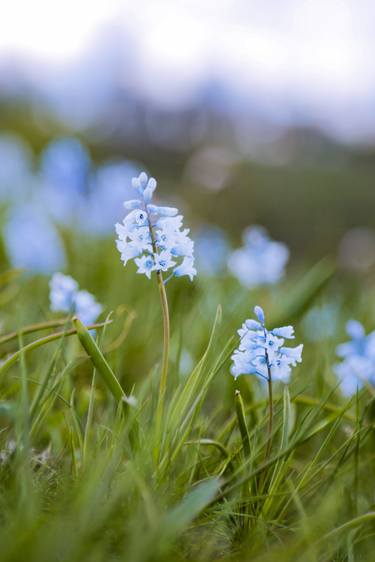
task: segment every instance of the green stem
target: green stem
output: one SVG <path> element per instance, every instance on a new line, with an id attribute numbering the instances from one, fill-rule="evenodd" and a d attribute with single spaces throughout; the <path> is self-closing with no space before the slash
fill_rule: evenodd
<path id="1" fill-rule="evenodd" d="M 28 353 L 28 352 L 43 346 L 49 343 L 60 339 L 61 338 L 69 337 L 76 334 L 78 330 L 73 329 L 57 332 L 47 336 L 38 339 L 26 345 L 21 349 L 15 352 L 6 359 L 4 361 L 0 361 L 0 376 L 6 372 L 10 367 L 18 361 L 23 353 Z M 107 321 L 100 323 L 94 324 L 87 326 L 87 329 L 99 329 L 113 321 Z"/>
<path id="2" fill-rule="evenodd" d="M 169 354 L 170 332 L 170 326 L 168 302 L 165 288 L 163 280 L 162 274 L 159 270 L 156 274 L 158 284 L 163 320 L 163 346 L 162 369 L 159 387 L 158 399 L 156 415 L 156 421 L 157 441 L 159 444 L 161 425 L 163 414 L 166 390 L 167 386 Z"/>
<path id="3" fill-rule="evenodd" d="M 58 327 L 66 325 L 69 319 L 65 319 L 55 320 L 34 324 L 21 328 L 17 331 L 11 332 L 0 337 L 0 344 L 3 344 L 18 338 L 21 333 L 23 335 L 28 334 L 42 330 Z"/>
<path id="4" fill-rule="evenodd" d="M 265 457 L 266 462 L 269 457 L 271 451 L 272 443 L 273 421 L 273 402 L 272 381 L 271 370 L 268 366 L 268 377 L 267 381 L 268 385 L 268 406 L 269 416 L 267 434 L 267 443 Z M 268 364 L 268 358 L 267 360 L 267 366 Z"/>

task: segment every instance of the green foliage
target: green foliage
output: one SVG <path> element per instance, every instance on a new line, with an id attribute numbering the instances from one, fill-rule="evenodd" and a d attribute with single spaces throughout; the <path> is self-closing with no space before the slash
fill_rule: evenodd
<path id="1" fill-rule="evenodd" d="M 168 284 L 171 318 L 171 345 L 169 377 L 161 424 L 161 443 L 155 423 L 162 350 L 162 323 L 156 286 L 121 268 L 110 246 L 99 249 L 83 241 L 83 250 L 89 263 L 82 269 L 82 253 L 71 239 L 72 273 L 114 312 L 109 320 L 96 324 L 95 340 L 79 321 L 54 317 L 48 311 L 47 280 L 27 278 L 14 271 L 0 274 L 0 297 L 3 328 L 0 338 L 0 503 L 0 561 L 56 562 L 93 561 L 170 562 L 193 560 L 306 562 L 374 560 L 374 444 L 373 397 L 368 387 L 351 400 L 342 398 L 331 368 L 336 340 L 305 344 L 303 363 L 295 370 L 290 387 L 274 386 L 272 445 L 269 455 L 267 391 L 254 377 L 242 377 L 235 383 L 229 373 L 229 358 L 236 344 L 235 331 L 256 303 L 261 303 L 277 324 L 294 321 L 299 341 L 304 341 L 301 319 L 314 303 L 341 299 L 340 331 L 348 315 L 369 318 L 370 287 L 366 299 L 347 298 L 343 282 L 335 277 L 332 265 L 324 260 L 303 276 L 295 275 L 277 290 L 246 292 L 228 278 Z"/>

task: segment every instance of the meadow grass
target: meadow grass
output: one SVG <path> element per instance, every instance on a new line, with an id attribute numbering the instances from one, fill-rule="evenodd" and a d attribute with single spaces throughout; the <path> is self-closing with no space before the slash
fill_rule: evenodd
<path id="1" fill-rule="evenodd" d="M 163 340 L 161 314 L 156 284 L 134 274 L 132 268 L 122 269 L 112 242 L 97 244 L 67 236 L 72 274 L 106 305 L 106 312 L 96 326 L 96 342 L 79 321 L 49 313 L 47 280 L 4 269 L 0 277 L 0 297 L 2 322 L 0 380 L 1 396 L 0 561 L 59 562 L 109 561 L 150 562 L 196 560 L 304 562 L 374 560 L 374 422 L 373 389 L 366 388 L 350 399 L 343 398 L 332 370 L 337 342 L 343 340 L 345 320 L 355 316 L 371 324 L 371 286 L 364 292 L 353 279 L 343 279 L 328 260 L 295 272 L 277 288 L 246 292 L 232 279 L 225 277 L 167 284 L 171 320 L 171 338 L 168 382 L 160 427 L 156 420 Z M 294 370 L 290 386 L 273 385 L 272 449 L 267 452 L 269 419 L 266 388 L 253 375 L 233 380 L 229 373 L 230 356 L 237 343 L 236 331 L 256 303 L 264 306 L 272 326 L 294 323 L 299 342 L 304 341 L 301 319 L 316 302 L 339 302 L 339 332 L 331 339 L 305 343 L 303 363 Z"/>

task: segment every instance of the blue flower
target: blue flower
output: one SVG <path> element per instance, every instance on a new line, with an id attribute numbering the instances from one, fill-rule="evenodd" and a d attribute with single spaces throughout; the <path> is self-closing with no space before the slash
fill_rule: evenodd
<path id="1" fill-rule="evenodd" d="M 59 273 L 55 273 L 52 277 L 49 284 L 50 290 L 50 307 L 52 312 L 64 312 L 77 315 L 84 324 L 90 324 L 94 322 L 101 313 L 103 309 L 102 305 L 98 303 L 93 295 L 87 291 L 79 289 L 78 283 L 72 277 Z"/>
<path id="2" fill-rule="evenodd" d="M 141 274 L 145 274 L 149 279 L 151 278 L 151 274 L 155 269 L 155 263 L 153 255 L 149 254 L 150 255 L 147 255 L 146 254 L 141 256 L 141 257 L 134 260 L 138 268 L 137 273 Z"/>
<path id="3" fill-rule="evenodd" d="M 271 240 L 263 227 L 255 226 L 245 230 L 243 237 L 244 245 L 243 247 L 232 252 L 229 257 L 228 262 L 228 266 L 230 270 L 246 288 L 251 288 L 264 285 L 271 285 L 276 283 L 283 277 L 285 266 L 289 257 L 289 251 L 286 245 L 282 243 Z"/>
<path id="4" fill-rule="evenodd" d="M 24 197 L 26 192 L 33 186 L 34 180 L 32 172 L 32 162 L 31 151 L 28 145 L 15 135 L 7 134 L 0 134 L 0 200 L 9 200 L 16 201 Z"/>
<path id="5" fill-rule="evenodd" d="M 195 253 L 200 272 L 208 276 L 216 276 L 221 274 L 225 271 L 228 255 L 230 251 L 230 246 L 224 233 L 218 226 L 205 226 L 197 235 L 195 243 Z"/>
<path id="6" fill-rule="evenodd" d="M 348 334 L 352 339 L 348 342 L 338 345 L 336 349 L 336 354 L 344 360 L 334 366 L 334 370 L 339 379 L 341 388 L 344 395 L 348 396 L 352 395 L 367 382 L 373 385 L 375 384 L 375 331 L 366 335 L 364 328 L 359 322 L 352 320 L 347 323 L 346 330 Z"/>
<path id="7" fill-rule="evenodd" d="M 292 326 L 288 326 L 274 329 L 270 331 L 265 327 L 265 317 L 263 309 L 256 305 L 254 312 L 258 319 L 258 321 L 252 319 L 246 320 L 238 331 L 240 338 L 240 342 L 238 347 L 234 352 L 231 358 L 233 362 L 231 369 L 231 374 L 236 378 L 241 375 L 252 374 L 258 375 L 264 379 L 279 380 L 286 383 L 290 380 L 291 368 L 302 361 L 302 356 L 303 344 L 293 348 L 283 346 L 285 339 L 294 339 L 294 330 Z"/>
<path id="8" fill-rule="evenodd" d="M 127 198 L 132 196 L 131 178 L 138 170 L 135 164 L 124 160 L 116 162 L 107 162 L 97 168 L 91 177 L 90 184 L 90 193 L 84 208 L 86 219 L 82 223 L 83 228 L 88 232 L 97 236 L 105 236 L 112 232 L 114 223 L 122 218 L 122 202 Z"/>
<path id="9" fill-rule="evenodd" d="M 173 273 L 175 277 L 188 276 L 190 280 L 191 282 L 197 273 L 197 272 L 193 265 L 194 263 L 193 257 L 189 256 L 185 256 L 181 264 L 175 268 Z"/>
<path id="10" fill-rule="evenodd" d="M 75 297 L 79 289 L 78 283 L 71 277 L 60 273 L 55 273 L 49 282 L 50 292 L 50 309 L 54 312 L 72 312 L 74 308 Z"/>
<path id="11" fill-rule="evenodd" d="M 332 302 L 311 308 L 305 316 L 302 323 L 302 327 L 306 338 L 311 341 L 316 342 L 322 341 L 332 337 L 337 330 L 339 317 L 339 308 L 338 303 Z"/>
<path id="12" fill-rule="evenodd" d="M 178 209 L 170 207 L 162 207 L 151 203 L 154 192 L 157 186 L 155 178 L 149 178 L 143 171 L 139 176 L 132 179 L 132 186 L 138 192 L 139 198 L 126 201 L 124 206 L 128 213 L 122 222 L 115 225 L 117 236 L 116 244 L 124 264 L 133 259 L 138 268 L 137 273 L 144 274 L 150 279 L 152 272 L 164 272 L 171 271 L 169 278 L 174 276 L 179 277 L 187 274 L 191 281 L 196 274 L 194 266 L 194 244 L 189 235 L 189 229 L 183 229 L 183 217 L 178 214 Z"/>
<path id="13" fill-rule="evenodd" d="M 87 191 L 91 161 L 85 147 L 75 138 L 61 138 L 51 142 L 42 153 L 41 159 L 40 180 L 44 190 L 43 197 L 49 210 L 54 218 L 64 225 L 79 224 L 79 218 L 86 215 L 85 211 Z"/>
<path id="14" fill-rule="evenodd" d="M 48 183 L 49 187 L 67 192 L 83 193 L 86 189 L 87 185 L 87 179 L 90 167 L 90 159 L 86 149 L 77 139 L 71 138 L 62 138 L 54 140 L 50 143 L 43 152 L 41 160 L 41 170 L 44 180 Z"/>
<path id="15" fill-rule="evenodd" d="M 92 294 L 85 290 L 79 290 L 75 296 L 75 313 L 80 320 L 85 324 L 91 324 L 95 322 L 97 318 L 101 313 L 103 309 L 102 305 L 96 301 L 95 297 Z"/>
<path id="16" fill-rule="evenodd" d="M 47 218 L 42 210 L 37 206 L 33 204 L 29 204 L 16 207 L 9 215 L 4 228 L 4 242 L 7 255 L 13 267 L 24 268 L 30 273 L 35 274 L 44 274 L 48 275 L 57 269 L 64 268 L 66 260 L 64 247 L 60 237 L 53 223 Z"/>

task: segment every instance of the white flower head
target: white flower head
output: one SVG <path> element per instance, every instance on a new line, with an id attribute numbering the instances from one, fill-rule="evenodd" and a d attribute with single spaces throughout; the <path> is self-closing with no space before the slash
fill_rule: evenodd
<path id="1" fill-rule="evenodd" d="M 161 207 L 151 203 L 154 192 L 157 186 L 155 178 L 149 178 L 143 171 L 137 178 L 133 178 L 132 183 L 134 189 L 138 192 L 139 198 L 125 202 L 124 207 L 129 211 L 122 223 L 115 226 L 117 235 L 116 245 L 121 255 L 121 259 L 125 266 L 129 260 L 133 260 L 137 266 L 137 273 L 144 274 L 150 279 L 152 272 L 171 272 L 168 278 L 186 275 L 192 280 L 196 274 L 194 266 L 194 242 L 189 238 L 189 229 L 183 229 L 183 216 L 178 214 L 178 209 L 170 207 Z"/>

